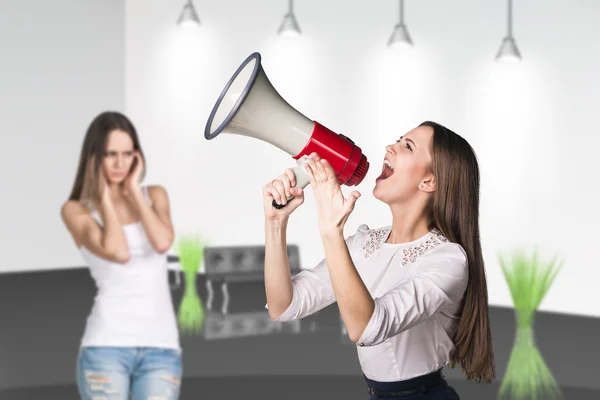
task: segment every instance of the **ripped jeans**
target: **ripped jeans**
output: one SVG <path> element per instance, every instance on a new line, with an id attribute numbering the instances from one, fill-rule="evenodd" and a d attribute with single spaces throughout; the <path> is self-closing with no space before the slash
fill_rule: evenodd
<path id="1" fill-rule="evenodd" d="M 81 400 L 175 400 L 179 399 L 182 371 L 182 362 L 181 351 L 176 349 L 123 347 L 84 347 L 80 349 L 77 365 L 77 383 Z"/>

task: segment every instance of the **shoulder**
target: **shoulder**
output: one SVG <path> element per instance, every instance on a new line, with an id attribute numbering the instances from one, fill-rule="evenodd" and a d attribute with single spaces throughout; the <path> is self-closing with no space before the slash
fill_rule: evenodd
<path id="1" fill-rule="evenodd" d="M 424 253 L 420 261 L 422 268 L 429 271 L 436 272 L 442 272 L 449 275 L 460 277 L 464 277 L 468 276 L 468 260 L 466 252 L 460 244 L 448 241 L 442 236 L 433 237 L 434 242 L 432 248 L 428 251 Z"/>
<path id="2" fill-rule="evenodd" d="M 64 224 L 71 231 L 78 230 L 84 227 L 89 220 L 92 216 L 91 210 L 85 205 L 82 202 L 74 200 L 69 200 L 62 205 L 60 214 Z"/>
<path id="3" fill-rule="evenodd" d="M 347 243 L 350 249 L 351 248 L 359 250 L 367 256 L 379 248 L 384 239 L 391 229 L 391 226 L 375 228 L 371 228 L 366 224 L 360 224 L 353 235 L 347 237 Z"/>
<path id="4" fill-rule="evenodd" d="M 350 244 L 355 244 L 364 242 L 365 238 L 367 238 L 368 237 L 371 230 L 366 224 L 362 224 L 358 226 L 358 227 L 354 232 L 346 238 L 347 243 Z"/>
<path id="5" fill-rule="evenodd" d="M 90 214 L 89 208 L 85 206 L 82 202 L 74 200 L 67 200 L 61 207 L 61 217 L 65 220 L 69 220 L 75 217 L 83 215 Z"/>
<path id="6" fill-rule="evenodd" d="M 354 233 L 350 235 L 347 239 L 360 239 L 364 241 L 367 240 L 380 240 L 384 238 L 390 230 L 391 226 L 380 227 L 376 228 L 371 228 L 366 224 L 360 224 L 357 228 Z"/>
<path id="7" fill-rule="evenodd" d="M 147 188 L 146 186 L 148 195 L 153 202 L 169 201 L 168 200 L 168 195 L 167 191 L 163 186 L 159 185 L 148 185 Z"/>

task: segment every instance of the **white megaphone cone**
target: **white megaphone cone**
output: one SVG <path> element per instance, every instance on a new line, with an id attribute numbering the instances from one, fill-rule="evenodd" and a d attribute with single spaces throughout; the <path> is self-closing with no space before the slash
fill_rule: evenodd
<path id="1" fill-rule="evenodd" d="M 357 185 L 362 181 L 368 170 L 369 164 L 361 149 L 348 138 L 333 132 L 317 122 L 306 117 L 291 106 L 280 96 L 271 84 L 261 65 L 261 57 L 259 53 L 253 53 L 243 62 L 226 85 L 213 108 L 205 128 L 205 139 L 210 140 L 222 133 L 235 134 L 255 138 L 269 143 L 291 155 L 297 162 L 297 167 L 293 169 L 296 176 L 296 187 L 305 188 L 310 182 L 302 165 L 306 162 L 307 156 L 314 152 L 329 162 L 335 171 L 340 184 L 351 186 Z M 276 208 L 283 207 L 273 202 Z"/>

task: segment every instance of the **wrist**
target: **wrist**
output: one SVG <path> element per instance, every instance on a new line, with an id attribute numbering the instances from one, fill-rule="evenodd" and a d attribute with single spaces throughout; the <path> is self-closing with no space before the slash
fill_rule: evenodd
<path id="1" fill-rule="evenodd" d="M 100 200 L 101 206 L 104 208 L 113 206 L 112 205 L 112 200 L 110 195 L 106 189 L 105 192 L 100 196 Z"/>
<path id="2" fill-rule="evenodd" d="M 288 222 L 288 218 L 287 217 L 285 218 L 278 218 L 274 219 L 266 218 L 265 221 L 265 226 L 267 230 L 271 231 L 286 230 Z"/>
<path id="3" fill-rule="evenodd" d="M 137 204 L 145 202 L 145 198 L 144 194 L 140 185 L 129 185 L 125 186 L 125 196 L 133 199 L 135 204 Z"/>
<path id="4" fill-rule="evenodd" d="M 343 228 L 339 228 L 335 227 L 337 228 L 329 228 L 323 229 L 323 227 L 320 231 L 322 240 L 336 240 L 340 239 L 344 240 L 343 233 Z"/>
<path id="5" fill-rule="evenodd" d="M 125 186 L 126 189 L 133 194 L 142 194 L 142 186 L 138 183 L 140 182 L 129 182 L 131 183 L 126 183 Z"/>

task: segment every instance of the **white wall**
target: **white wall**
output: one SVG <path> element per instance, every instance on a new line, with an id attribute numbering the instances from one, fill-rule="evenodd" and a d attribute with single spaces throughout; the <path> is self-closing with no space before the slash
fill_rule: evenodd
<path id="1" fill-rule="evenodd" d="M 600 2 L 584 1 L 533 0 L 515 3 L 515 34 L 524 58 L 523 64 L 506 67 L 493 62 L 506 28 L 506 1 L 407 1 L 405 18 L 417 48 L 410 54 L 394 55 L 384 47 L 397 18 L 397 1 L 304 0 L 296 3 L 296 13 L 305 35 L 298 41 L 284 41 L 275 35 L 288 2 L 271 0 L 212 2 L 195 1 L 203 25 L 198 30 L 180 31 L 175 24 L 181 5 L 173 1 L 128 0 L 126 38 L 126 109 L 140 129 L 150 168 L 148 180 L 165 184 L 171 193 L 174 220 L 179 232 L 199 231 L 211 236 L 214 244 L 254 244 L 263 242 L 262 185 L 293 164 L 289 156 L 267 144 L 240 137 L 221 137 L 209 142 L 203 138 L 204 125 L 218 94 L 239 63 L 253 51 L 261 51 L 264 69 L 279 92 L 302 113 L 355 140 L 370 158 L 372 169 L 359 189 L 364 194 L 347 225 L 349 235 L 364 221 L 373 227 L 389 224 L 388 209 L 370 196 L 386 145 L 425 119 L 437 120 L 463 135 L 478 151 L 482 173 L 481 224 L 491 304 L 511 306 L 511 299 L 497 260 L 498 252 L 518 246 L 539 247 L 548 258 L 557 251 L 567 262 L 542 306 L 543 310 L 600 316 L 600 296 L 595 288 L 600 277 L 600 264 L 596 255 L 596 227 L 600 219 L 595 208 L 600 196 L 596 182 L 596 150 L 600 139 L 594 130 L 593 111 L 600 100 L 598 35 L 600 27 L 593 18 L 600 13 Z M 307 189 L 307 202 L 295 215 L 289 227 L 289 241 L 300 244 L 304 267 L 313 267 L 323 256 L 312 193 Z"/>
<path id="2" fill-rule="evenodd" d="M 69 195 L 74 178 L 85 130 L 95 115 L 106 109 L 124 110 L 124 0 L 58 0 L 4 1 L 0 2 L 0 128 L 2 151 L 0 162 L 1 201 L 0 214 L 0 246 L 2 257 L 0 272 L 81 266 L 83 262 L 61 221 L 59 208 Z"/>

